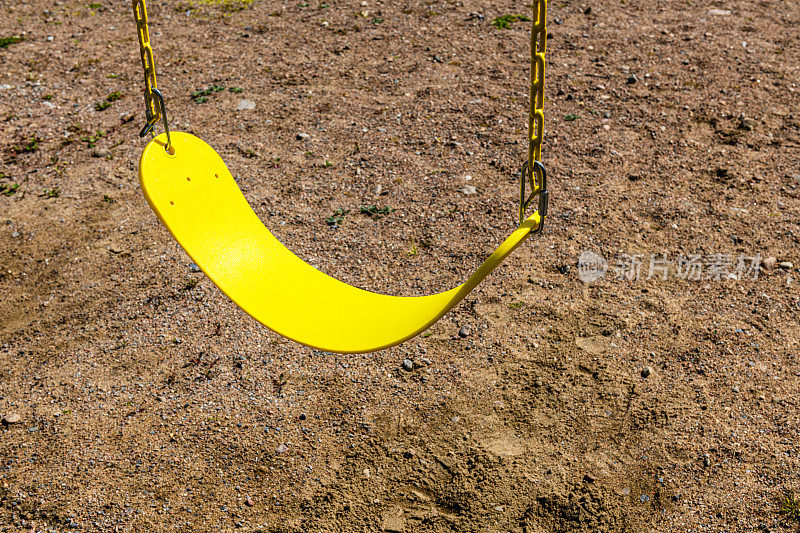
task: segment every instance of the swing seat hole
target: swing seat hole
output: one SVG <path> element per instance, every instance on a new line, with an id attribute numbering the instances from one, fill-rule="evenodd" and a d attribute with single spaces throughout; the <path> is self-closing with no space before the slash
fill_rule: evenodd
<path id="1" fill-rule="evenodd" d="M 187 179 L 186 177 L 187 181 L 191 181 L 191 177 L 187 177 Z"/>
<path id="2" fill-rule="evenodd" d="M 170 201 L 170 205 L 173 206 L 175 205 L 175 202 L 174 201 Z"/>

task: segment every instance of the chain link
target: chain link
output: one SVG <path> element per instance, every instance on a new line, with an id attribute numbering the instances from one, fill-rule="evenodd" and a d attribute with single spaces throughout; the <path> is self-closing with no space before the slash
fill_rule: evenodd
<path id="1" fill-rule="evenodd" d="M 545 59 L 547 35 L 546 26 L 547 0 L 539 0 L 535 3 L 536 19 L 532 25 L 531 38 L 531 88 L 530 92 L 531 104 L 531 111 L 529 121 L 529 133 L 530 137 L 529 158 L 531 162 L 540 160 L 543 135 L 544 118 L 543 113 L 545 77 Z"/>
<path id="2" fill-rule="evenodd" d="M 148 20 L 145 0 L 133 0 L 132 3 L 136 23 L 142 63 L 144 71 L 146 111 L 148 123 L 154 123 L 160 116 L 160 109 L 157 103 L 154 92 L 157 88 L 155 62 L 149 36 Z"/>
<path id="3" fill-rule="evenodd" d="M 520 224 L 524 221 L 526 209 L 538 194 L 540 197 L 540 216 L 544 216 L 546 212 L 546 188 L 543 167 L 540 162 L 544 127 L 544 114 L 545 58 L 547 38 L 546 26 L 547 0 L 536 0 L 534 4 L 535 18 L 532 24 L 531 35 L 531 75 L 529 129 L 529 140 L 528 161 L 521 174 Z M 531 189 L 530 193 L 526 198 L 526 180 L 530 185 Z"/>

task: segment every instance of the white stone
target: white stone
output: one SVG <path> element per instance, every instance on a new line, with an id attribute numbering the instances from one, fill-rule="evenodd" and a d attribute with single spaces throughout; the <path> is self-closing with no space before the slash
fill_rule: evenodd
<path id="1" fill-rule="evenodd" d="M 244 100 L 239 101 L 239 102 L 237 106 L 237 110 L 254 110 L 256 106 L 256 104 L 252 101 L 244 99 Z"/>

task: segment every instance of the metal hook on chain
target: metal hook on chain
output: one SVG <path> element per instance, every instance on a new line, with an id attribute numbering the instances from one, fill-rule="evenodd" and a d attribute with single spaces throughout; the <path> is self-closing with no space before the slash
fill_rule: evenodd
<path id="1" fill-rule="evenodd" d="M 151 92 L 157 97 L 158 103 L 158 114 L 154 116 L 150 116 L 149 108 L 147 111 L 147 122 L 140 132 L 140 137 L 143 137 L 152 131 L 155 125 L 160 119 L 162 120 L 167 138 L 167 143 L 165 148 L 168 153 L 173 153 L 174 151 L 172 146 L 166 108 L 163 96 L 160 90 L 154 87 Z"/>
<path id="2" fill-rule="evenodd" d="M 540 216 L 540 221 L 538 227 L 531 233 L 538 234 L 543 230 L 544 220 L 546 218 L 549 204 L 549 192 L 547 188 L 547 183 L 546 170 L 543 164 L 538 160 L 534 160 L 533 165 L 533 171 L 529 171 L 529 163 L 527 160 L 522 167 L 520 177 L 520 225 L 525 221 L 525 211 L 532 202 L 534 197 L 538 195 L 538 206 L 537 211 Z M 532 191 L 526 199 L 526 181 L 530 181 Z M 537 188 L 536 183 L 541 185 Z M 537 179 L 533 179 L 535 174 Z"/>

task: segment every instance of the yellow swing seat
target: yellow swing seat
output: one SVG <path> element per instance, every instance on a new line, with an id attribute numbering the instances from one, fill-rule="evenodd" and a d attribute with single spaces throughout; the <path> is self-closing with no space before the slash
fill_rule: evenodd
<path id="1" fill-rule="evenodd" d="M 443 293 L 418 297 L 399 297 L 377 294 L 347 285 L 307 265 L 280 243 L 260 221 L 247 202 L 221 158 L 208 144 L 190 134 L 177 132 L 170 134 L 163 96 L 157 87 L 155 62 L 150 41 L 145 0 L 132 0 L 144 73 L 147 122 L 139 136 L 148 134 L 159 120 L 163 121 L 165 132 L 148 143 L 140 159 L 139 174 L 141 187 L 148 202 L 161 221 L 192 259 L 221 290 L 253 318 L 279 334 L 311 347 L 334 352 L 351 353 L 375 351 L 401 343 L 427 329 L 468 294 L 530 235 L 541 229 L 547 210 L 546 175 L 540 161 L 543 127 L 547 0 L 534 0 L 531 36 L 531 91 L 528 160 L 520 176 L 520 226 L 489 257 L 464 284 Z M 539 209 L 528 217 L 526 211 L 536 197 L 539 201 Z M 530 194 L 525 192 L 529 182 Z"/>
<path id="2" fill-rule="evenodd" d="M 162 133 L 147 145 L 140 159 L 139 174 L 141 187 L 150 206 L 175 239 L 202 270 L 228 297 L 257 321 L 280 335 L 321 350 L 345 353 L 370 352 L 396 345 L 424 331 L 464 298 L 518 246 L 539 227 L 541 221 L 539 211 L 530 216 L 500 245 L 465 283 L 446 292 L 421 297 L 400 297 L 373 293 L 343 283 L 306 264 L 289 250 L 264 226 L 251 208 L 219 155 L 204 141 L 188 133 L 171 132 L 171 154 L 166 150 L 167 138 Z"/>

